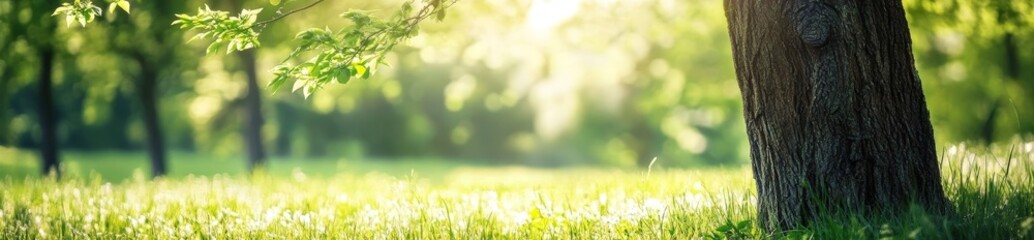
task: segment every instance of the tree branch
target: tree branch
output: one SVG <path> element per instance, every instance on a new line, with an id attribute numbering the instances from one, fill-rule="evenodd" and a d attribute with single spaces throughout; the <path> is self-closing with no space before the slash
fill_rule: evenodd
<path id="1" fill-rule="evenodd" d="M 260 28 L 264 28 L 267 24 L 274 22 L 296 13 L 310 8 L 324 1 L 325 0 L 317 0 L 305 6 L 295 9 L 289 11 L 285 13 L 283 13 L 271 19 L 265 20 L 254 25 L 255 26 Z"/>
<path id="2" fill-rule="evenodd" d="M 435 10 L 442 11 L 458 1 L 459 0 L 450 0 L 443 6 L 424 5 L 416 15 L 402 20 L 402 22 L 406 24 L 404 32 L 408 32 L 411 31 L 421 22 L 435 12 Z M 387 29 L 382 29 L 365 36 L 360 42 L 359 49 L 351 54 L 350 59 L 356 59 L 359 55 L 367 50 L 367 43 L 375 39 L 380 37 L 385 33 Z"/>

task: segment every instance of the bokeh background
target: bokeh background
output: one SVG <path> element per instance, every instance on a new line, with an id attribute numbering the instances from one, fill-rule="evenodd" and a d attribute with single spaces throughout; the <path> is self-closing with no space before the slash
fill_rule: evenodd
<path id="1" fill-rule="evenodd" d="M 646 167 L 656 157 L 664 167 L 728 166 L 749 163 L 739 91 L 735 78 L 722 0 L 459 0 L 442 22 L 428 21 L 422 25 L 421 34 L 396 49 L 371 79 L 331 85 L 306 99 L 288 89 L 259 89 L 263 122 L 260 139 L 272 163 L 361 159 L 388 164 L 414 159 L 434 159 L 461 164 L 556 166 L 589 165 L 622 168 Z M 155 68 L 160 127 L 172 162 L 189 160 L 232 169 L 244 168 L 247 67 L 236 54 L 204 54 L 208 41 L 186 42 L 193 34 L 170 25 L 174 13 L 193 13 L 202 0 L 160 5 L 151 0 L 135 1 L 132 14 L 107 14 L 86 28 L 59 23 L 51 32 L 38 23 L 54 11 L 42 1 L 0 0 L 0 82 L 0 168 L 7 174 L 38 171 L 35 149 L 39 146 L 38 84 L 41 44 L 52 43 L 54 48 L 54 89 L 58 120 L 58 142 L 65 159 L 89 166 L 96 159 L 122 159 L 117 164 L 147 164 L 145 136 L 138 83 L 145 69 Z M 939 147 L 960 142 L 983 144 L 1029 138 L 1034 126 L 1034 2 L 999 0 L 905 0 L 917 69 L 922 80 Z M 263 31 L 256 59 L 258 82 L 263 86 L 273 77 L 269 70 L 288 55 L 296 32 L 313 27 L 339 27 L 349 23 L 337 15 L 350 9 L 367 9 L 380 16 L 389 16 L 402 1 L 343 1 L 331 1 L 271 25 Z M 260 20 L 273 16 L 277 8 L 266 1 L 212 1 L 211 7 L 237 13 L 241 8 L 265 8 Z M 305 2 L 289 2 L 287 9 Z M 141 62 L 141 55 L 155 59 Z"/>

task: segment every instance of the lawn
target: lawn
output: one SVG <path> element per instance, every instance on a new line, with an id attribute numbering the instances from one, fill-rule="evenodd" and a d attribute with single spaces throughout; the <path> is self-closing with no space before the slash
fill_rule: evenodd
<path id="1" fill-rule="evenodd" d="M 61 181 L 36 177 L 32 153 L 0 148 L 0 176 L 7 176 L 0 185 L 0 227 L 4 239 L 184 239 L 300 239 L 321 238 L 366 239 L 653 239 L 802 237 L 806 238 L 1034 239 L 1034 142 L 999 148 L 975 150 L 960 144 L 942 152 L 945 190 L 957 208 L 951 216 L 933 216 L 914 208 L 898 215 L 830 215 L 798 230 L 764 235 L 754 222 L 754 189 L 749 167 L 694 169 L 607 169 L 583 167 L 546 169 L 515 166 L 482 166 L 430 159 L 386 160 L 278 159 L 271 162 L 268 173 L 246 177 L 241 161 L 174 153 L 170 178 L 151 181 L 143 177 L 143 153 L 79 153 L 66 155 L 68 175 Z"/>

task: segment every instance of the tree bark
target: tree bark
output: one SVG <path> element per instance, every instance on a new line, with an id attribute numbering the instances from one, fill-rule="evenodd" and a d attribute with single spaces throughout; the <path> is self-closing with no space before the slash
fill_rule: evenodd
<path id="1" fill-rule="evenodd" d="M 167 167 L 166 154 L 162 131 L 158 114 L 158 97 L 156 92 L 158 81 L 158 70 L 148 62 L 142 55 L 138 55 L 137 59 L 140 66 L 140 77 L 137 84 L 137 94 L 139 98 L 143 112 L 146 136 L 146 142 L 151 163 L 151 174 L 152 178 L 156 178 L 164 176 L 167 172 Z"/>
<path id="2" fill-rule="evenodd" d="M 758 194 L 758 219 L 762 227 L 769 231 L 783 230 L 806 224 L 820 214 L 843 212 L 895 212 L 915 202 L 933 213 L 947 212 L 950 206 L 942 189 L 929 115 L 911 52 L 911 40 L 901 1 L 829 0 L 787 0 L 771 1 L 749 0 L 724 0 L 737 76 L 742 95 L 752 163 Z"/>
<path id="3" fill-rule="evenodd" d="M 53 100 L 53 96 L 52 92 L 53 88 L 53 68 L 55 53 L 52 47 L 44 46 L 39 49 L 39 54 L 41 66 L 39 72 L 39 96 L 38 113 L 40 118 L 41 134 L 40 150 L 41 162 L 41 173 L 45 176 L 51 174 L 60 177 L 60 165 L 58 153 L 57 133 L 56 128 L 57 118 Z"/>
<path id="4" fill-rule="evenodd" d="M 243 131 L 244 142 L 248 158 L 248 166 L 249 172 L 264 167 L 266 160 L 266 156 L 262 141 L 262 134 L 261 129 L 264 121 L 261 110 L 261 93 L 257 75 L 255 49 L 239 52 L 240 58 L 247 76 L 247 89 L 244 101 L 245 111 L 245 125 Z"/>

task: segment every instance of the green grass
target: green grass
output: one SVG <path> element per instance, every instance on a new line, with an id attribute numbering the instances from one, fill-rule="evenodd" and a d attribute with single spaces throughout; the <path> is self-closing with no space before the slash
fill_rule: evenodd
<path id="1" fill-rule="evenodd" d="M 354 160 L 273 160 L 269 174 L 247 177 L 240 175 L 243 163 L 179 154 L 173 156 L 172 177 L 155 181 L 131 173 L 145 160 L 122 153 L 66 155 L 79 168 L 60 181 L 32 176 L 31 154 L 0 148 L 0 167 L 8 177 L 0 185 L 0 230 L 4 239 L 120 238 L 125 239 L 299 239 L 322 238 L 366 239 L 572 239 L 680 239 L 703 238 L 769 238 L 773 237 L 835 239 L 851 238 L 934 239 L 1034 239 L 1034 144 L 1026 143 L 1007 148 L 975 151 L 959 145 L 944 153 L 944 181 L 947 193 L 956 206 L 956 214 L 946 217 L 929 215 L 916 208 L 894 217 L 845 215 L 831 216 L 796 230 L 766 236 L 754 225 L 754 193 L 750 170 L 745 167 L 691 170 L 655 169 L 651 171 L 583 168 L 544 169 L 510 166 L 477 166 L 429 160 L 405 160 L 386 163 Z M 93 171 L 104 175 L 76 175 Z"/>

